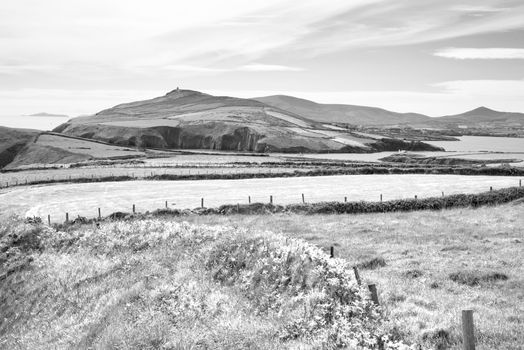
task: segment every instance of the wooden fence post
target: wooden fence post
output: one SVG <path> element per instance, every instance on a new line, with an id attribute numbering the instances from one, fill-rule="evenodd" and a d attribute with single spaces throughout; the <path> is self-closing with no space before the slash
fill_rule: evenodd
<path id="1" fill-rule="evenodd" d="M 201 208 L 204 208 L 204 198 L 201 198 Z"/>
<path id="2" fill-rule="evenodd" d="M 344 202 L 347 202 L 347 196 L 344 197 Z"/>
<path id="3" fill-rule="evenodd" d="M 330 258 L 334 258 L 334 248 L 332 245 L 330 248 Z"/>
<path id="4" fill-rule="evenodd" d="M 98 218 L 101 219 L 101 210 L 102 209 L 98 208 Z"/>
<path id="5" fill-rule="evenodd" d="M 69 221 L 69 215 L 66 211 L 66 223 L 70 222 Z"/>
<path id="6" fill-rule="evenodd" d="M 378 307 L 379 303 L 377 291 L 376 285 L 374 284 L 369 284 L 368 287 L 370 291 L 371 295 L 371 299 Z"/>
<path id="7" fill-rule="evenodd" d="M 251 198 L 252 197 L 248 196 L 248 204 L 251 204 Z"/>
<path id="8" fill-rule="evenodd" d="M 444 191 L 440 191 L 442 192 L 442 197 L 444 197 Z"/>
<path id="9" fill-rule="evenodd" d="M 463 350 L 475 350 L 474 326 L 473 319 L 473 310 L 462 310 L 462 321 L 463 343 Z"/>
<path id="10" fill-rule="evenodd" d="M 168 202 L 166 199 L 165 203 L 165 207 L 167 210 L 168 206 Z"/>
<path id="11" fill-rule="evenodd" d="M 270 204 L 273 204 L 273 197 L 274 196 L 270 195 Z"/>
<path id="12" fill-rule="evenodd" d="M 136 212 L 135 204 L 134 203 L 132 207 L 133 213 L 134 215 Z"/>
<path id="13" fill-rule="evenodd" d="M 383 200 L 383 196 L 384 195 L 380 194 L 380 202 L 384 201 Z"/>
<path id="14" fill-rule="evenodd" d="M 50 227 L 51 223 L 51 217 L 48 213 L 48 224 Z"/>
<path id="15" fill-rule="evenodd" d="M 303 192 L 302 195 L 302 203 L 305 203 L 305 198 Z"/>
<path id="16" fill-rule="evenodd" d="M 519 187 L 522 187 L 522 181 L 523 180 L 519 179 Z"/>
<path id="17" fill-rule="evenodd" d="M 353 269 L 355 277 L 356 280 L 358 285 L 360 286 L 361 284 L 361 280 L 357 266 L 353 266 Z"/>

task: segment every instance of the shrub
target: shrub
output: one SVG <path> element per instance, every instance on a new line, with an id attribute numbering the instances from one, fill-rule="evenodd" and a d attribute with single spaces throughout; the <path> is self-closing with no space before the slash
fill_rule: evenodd
<path id="1" fill-rule="evenodd" d="M 468 271 L 459 271 L 450 274 L 449 277 L 452 281 L 469 286 L 477 286 L 483 283 L 492 283 L 498 281 L 504 281 L 508 279 L 508 276 L 502 273 L 496 272 L 490 272 Z"/>
<path id="2" fill-rule="evenodd" d="M 356 267 L 363 269 L 375 269 L 377 268 L 386 266 L 386 262 L 385 262 L 384 258 L 380 257 L 381 256 L 377 256 L 365 260 L 356 265 L 358 266 Z"/>

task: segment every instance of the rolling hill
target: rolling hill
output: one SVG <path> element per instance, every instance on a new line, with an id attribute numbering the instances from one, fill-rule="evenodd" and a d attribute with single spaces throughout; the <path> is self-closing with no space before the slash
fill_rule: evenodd
<path id="1" fill-rule="evenodd" d="M 286 110 L 252 99 L 245 99 L 223 96 L 214 96 L 196 91 L 176 89 L 163 96 L 147 100 L 122 104 L 102 111 L 91 116 L 75 118 L 53 130 L 65 134 L 105 141 L 116 145 L 151 148 L 192 149 L 205 149 L 235 151 L 274 152 L 369 152 L 404 149 L 415 150 L 434 150 L 433 147 L 422 143 L 383 138 L 371 138 L 353 134 L 329 124 L 327 120 Z M 407 115 L 406 119 L 419 117 Z"/>
<path id="2" fill-rule="evenodd" d="M 31 142 L 38 136 L 39 132 L 35 130 L 10 128 L 0 126 L 0 169 L 12 162 L 20 151 L 29 143 Z"/>
<path id="3" fill-rule="evenodd" d="M 427 124 L 432 118 L 421 114 L 413 113 L 398 113 L 379 108 L 363 106 L 339 104 L 321 104 L 312 101 L 284 95 L 273 95 L 275 96 L 260 97 L 254 99 L 268 105 L 309 118 L 318 122 L 329 123 L 343 123 L 357 125 L 375 126 L 394 125 L 404 124 L 412 126 L 423 125 Z"/>

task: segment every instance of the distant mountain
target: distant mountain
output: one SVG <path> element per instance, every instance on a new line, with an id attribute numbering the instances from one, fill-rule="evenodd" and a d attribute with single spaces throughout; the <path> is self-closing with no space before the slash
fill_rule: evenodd
<path id="1" fill-rule="evenodd" d="M 379 108 L 363 106 L 339 104 L 321 104 L 309 100 L 283 95 L 273 95 L 275 96 L 259 97 L 254 99 L 268 105 L 282 109 L 286 111 L 294 113 L 318 122 L 327 123 L 344 123 L 356 125 L 373 126 L 398 125 L 409 125 L 411 126 L 424 125 L 432 119 L 425 115 L 414 113 L 398 113 Z"/>
<path id="2" fill-rule="evenodd" d="M 28 115 L 28 116 L 33 117 L 56 117 L 65 118 L 69 118 L 69 116 L 67 115 L 59 114 L 55 114 L 43 112 L 39 113 L 37 113 Z"/>
<path id="3" fill-rule="evenodd" d="M 239 151 L 270 152 L 370 152 L 381 150 L 416 149 L 433 149 L 430 145 L 380 138 L 373 138 L 351 134 L 345 130 L 332 125 L 324 125 L 337 118 L 318 117 L 323 114 L 303 114 L 288 110 L 253 99 L 246 99 L 224 96 L 214 96 L 196 91 L 176 89 L 163 96 L 147 100 L 121 104 L 90 116 L 75 118 L 58 127 L 54 131 L 76 136 L 95 139 L 123 146 L 182 149 L 209 149 Z M 404 115 L 383 111 L 397 117 L 395 121 L 417 119 L 417 115 Z"/>
<path id="4" fill-rule="evenodd" d="M 504 112 L 497 111 L 484 107 L 480 107 L 461 114 L 444 116 L 435 118 L 435 121 L 441 125 L 451 127 L 456 127 L 463 126 L 479 128 L 513 127 L 524 127 L 524 113 Z"/>

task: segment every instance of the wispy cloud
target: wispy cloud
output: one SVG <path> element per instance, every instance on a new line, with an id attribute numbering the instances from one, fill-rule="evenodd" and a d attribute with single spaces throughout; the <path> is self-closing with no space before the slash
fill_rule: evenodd
<path id="1" fill-rule="evenodd" d="M 448 58 L 459 59 L 524 59 L 524 48 L 447 48 L 438 50 L 433 54 L 436 56 Z"/>
<path id="2" fill-rule="evenodd" d="M 296 72 L 303 71 L 305 68 L 284 65 L 270 64 L 253 63 L 234 67 L 217 67 L 177 64 L 161 66 L 162 71 L 163 70 L 191 73 L 214 73 L 237 72 Z M 138 66 L 129 68 L 138 68 L 142 70 L 146 70 L 157 69 L 157 66 Z"/>
<path id="3" fill-rule="evenodd" d="M 238 67 L 239 72 L 240 71 L 258 72 L 279 71 L 288 71 L 292 72 L 303 71 L 304 69 L 299 67 L 295 67 L 282 65 L 264 64 L 259 64 L 253 63 L 255 64 L 242 65 L 244 66 Z"/>

